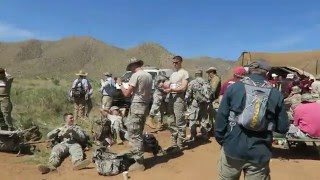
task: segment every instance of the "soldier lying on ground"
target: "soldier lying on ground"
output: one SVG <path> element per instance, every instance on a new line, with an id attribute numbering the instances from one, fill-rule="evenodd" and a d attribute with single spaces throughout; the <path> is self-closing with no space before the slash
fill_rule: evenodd
<path id="1" fill-rule="evenodd" d="M 63 159 L 70 155 L 71 155 L 74 170 L 78 170 L 82 169 L 86 167 L 90 164 L 90 160 L 86 159 L 84 161 L 84 153 L 83 148 L 86 148 L 87 141 L 87 137 L 84 131 L 78 125 L 74 124 L 74 118 L 72 113 L 65 113 L 64 115 L 65 125 L 59 128 L 53 130 L 47 134 L 48 139 L 58 139 L 59 143 L 54 146 L 51 152 L 49 159 L 49 163 L 45 165 L 39 165 L 38 170 L 43 174 L 49 173 L 50 171 L 54 171 L 62 163 Z"/>

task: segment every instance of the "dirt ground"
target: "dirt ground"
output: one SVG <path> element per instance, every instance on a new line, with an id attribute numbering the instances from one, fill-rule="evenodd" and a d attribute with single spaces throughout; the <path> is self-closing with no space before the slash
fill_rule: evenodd
<path id="1" fill-rule="evenodd" d="M 143 172 L 129 172 L 130 180 L 152 179 L 153 180 L 173 179 L 182 180 L 197 179 L 202 180 L 217 179 L 217 164 L 220 152 L 220 147 L 212 137 L 210 142 L 190 145 L 189 149 L 185 150 L 182 155 L 170 156 L 162 156 L 155 158 L 150 154 L 145 153 L 147 170 Z M 84 179 L 93 179 L 97 180 L 106 178 L 109 179 L 119 180 L 123 179 L 122 174 L 111 177 L 104 177 L 97 174 L 94 164 L 92 164 L 86 169 L 78 171 L 72 171 L 71 163 L 69 158 L 64 161 L 61 167 L 58 168 L 58 171 L 43 175 L 38 172 L 35 164 L 25 162 L 33 156 L 15 157 L 15 154 L 0 153 L 0 179 L 3 180 L 11 179 L 22 180 L 32 180 L 75 179 L 79 180 Z M 320 162 L 318 158 L 317 153 L 312 146 L 298 150 L 290 151 L 285 149 L 277 148 L 274 149 L 274 157 L 270 163 L 271 169 L 271 175 L 272 179 L 290 180 L 301 179 L 315 180 L 320 178 L 319 172 Z M 168 130 L 155 135 L 157 137 L 161 146 L 164 147 L 168 146 L 170 142 Z M 125 149 L 128 145 L 127 144 L 120 146 L 114 145 L 111 149 L 118 150 Z M 90 150 L 87 154 L 89 158 L 93 155 Z"/>

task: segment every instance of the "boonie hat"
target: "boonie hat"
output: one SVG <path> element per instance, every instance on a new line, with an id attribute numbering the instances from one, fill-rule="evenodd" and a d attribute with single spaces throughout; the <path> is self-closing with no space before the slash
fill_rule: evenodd
<path id="1" fill-rule="evenodd" d="M 138 65 L 143 66 L 144 62 L 141 60 L 134 57 L 130 59 L 126 69 L 128 72 L 130 70 L 130 66 L 134 64 L 140 64 Z"/>
<path id="2" fill-rule="evenodd" d="M 76 75 L 81 76 L 87 76 L 89 74 L 87 73 L 82 70 L 81 70 L 77 73 L 76 74 Z"/>

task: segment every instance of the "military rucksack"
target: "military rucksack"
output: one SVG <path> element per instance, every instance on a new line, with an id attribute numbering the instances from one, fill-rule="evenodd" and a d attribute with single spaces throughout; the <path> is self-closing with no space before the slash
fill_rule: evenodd
<path id="1" fill-rule="evenodd" d="M 86 91 L 85 93 L 85 89 L 82 83 L 82 80 L 80 79 L 78 79 L 77 83 L 76 81 L 75 88 L 74 86 L 71 90 L 72 97 L 75 98 L 85 97 Z"/>
<path id="2" fill-rule="evenodd" d="M 193 91 L 194 93 L 193 97 L 196 101 L 201 103 L 202 102 L 209 102 L 211 99 L 212 93 L 212 89 L 209 83 L 209 82 L 206 81 L 202 79 L 201 80 L 197 79 L 196 78 L 196 83 L 194 84 Z"/>
<path id="3" fill-rule="evenodd" d="M 100 147 L 93 152 L 93 155 L 92 160 L 95 164 L 99 175 L 107 176 L 111 176 L 116 175 L 124 171 L 127 171 L 130 165 L 131 165 L 136 161 L 132 158 L 130 157 L 133 156 L 129 153 L 124 154 L 120 154 L 114 153 L 110 151 L 105 147 Z"/>
<path id="4" fill-rule="evenodd" d="M 267 104 L 272 87 L 272 84 L 267 81 L 262 82 L 264 83 L 258 83 L 253 81 L 248 77 L 246 77 L 240 81 L 244 84 L 246 95 L 246 99 L 245 106 L 242 112 L 238 116 L 232 110 L 229 117 L 230 125 L 233 126 L 236 124 L 238 124 L 245 128 L 249 130 L 256 131 L 262 131 L 269 130 L 270 122 L 266 119 L 265 115 L 267 108 Z"/>

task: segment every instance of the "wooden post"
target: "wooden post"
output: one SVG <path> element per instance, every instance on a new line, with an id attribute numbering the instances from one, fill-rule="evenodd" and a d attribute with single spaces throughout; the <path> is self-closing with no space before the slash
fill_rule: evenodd
<path id="1" fill-rule="evenodd" d="M 318 73 L 318 59 L 316 62 L 316 76 Z"/>

